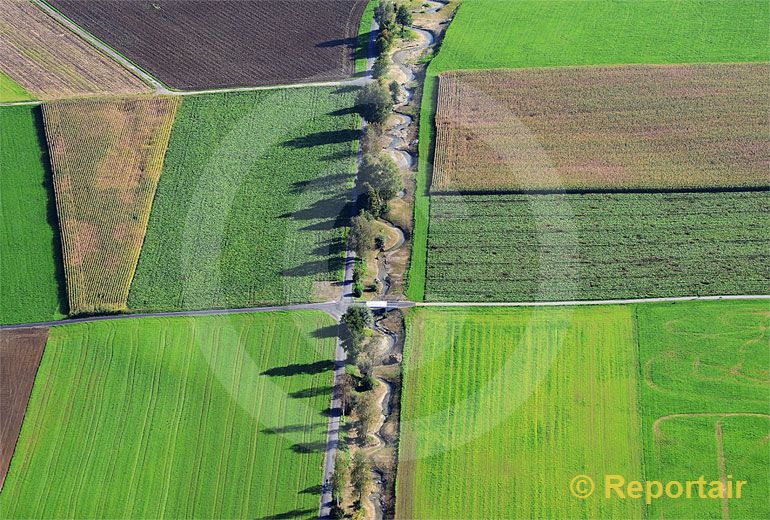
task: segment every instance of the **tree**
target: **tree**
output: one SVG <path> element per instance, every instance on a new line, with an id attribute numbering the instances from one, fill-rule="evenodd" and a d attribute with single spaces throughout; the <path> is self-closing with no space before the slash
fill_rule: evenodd
<path id="1" fill-rule="evenodd" d="M 389 56 L 385 53 L 378 56 L 374 63 L 372 70 L 372 75 L 375 79 L 379 79 L 384 77 L 388 74 L 390 66 L 390 60 Z"/>
<path id="2" fill-rule="evenodd" d="M 390 156 L 381 152 L 377 154 L 365 154 L 362 158 L 361 164 L 359 168 L 359 178 L 361 183 L 370 183 L 378 193 L 383 202 L 386 203 L 396 196 L 403 188 L 403 183 L 398 165 Z"/>
<path id="3" fill-rule="evenodd" d="M 397 23 L 403 27 L 408 27 L 412 25 L 413 21 L 413 16 L 411 10 L 404 4 L 400 4 L 396 11 L 395 18 Z"/>
<path id="4" fill-rule="evenodd" d="M 355 408 L 355 412 L 357 420 L 357 431 L 359 439 L 362 445 L 365 445 L 369 434 L 376 424 L 378 417 L 378 410 L 372 392 L 364 392 L 357 397 Z"/>
<path id="5" fill-rule="evenodd" d="M 339 452 L 335 461 L 334 471 L 331 478 L 332 494 L 336 501 L 338 507 L 339 507 L 350 475 L 349 466 L 349 461 L 344 452 Z"/>
<path id="6" fill-rule="evenodd" d="M 378 81 L 369 84 L 365 86 L 360 90 L 356 100 L 357 107 L 362 116 L 369 122 L 377 124 L 383 124 L 387 119 L 394 105 L 392 97 L 387 86 Z"/>
<path id="7" fill-rule="evenodd" d="M 353 486 L 355 496 L 360 503 L 368 493 L 372 483 L 371 472 L 371 462 L 361 450 L 358 450 L 353 457 L 351 472 L 351 482 Z"/>
<path id="8" fill-rule="evenodd" d="M 386 206 L 379 194 L 379 193 L 369 182 L 365 182 L 362 187 L 364 193 L 360 196 L 359 203 L 359 208 L 366 211 L 375 217 L 379 217 L 384 213 Z M 375 247 L 376 245 L 376 237 L 375 239 Z"/>
<path id="9" fill-rule="evenodd" d="M 364 305 L 351 305 L 341 317 L 341 321 L 352 335 L 364 336 L 364 329 L 371 329 L 374 325 L 374 317 L 372 311 Z"/>
<path id="10" fill-rule="evenodd" d="M 361 149 L 364 154 L 379 153 L 383 148 L 383 130 L 381 125 L 372 123 L 367 126 L 361 141 Z"/>
<path id="11" fill-rule="evenodd" d="M 343 415 L 347 415 L 351 409 L 353 399 L 352 395 L 354 384 L 353 378 L 350 374 L 346 373 L 341 376 L 338 388 L 341 406 Z"/>
<path id="12" fill-rule="evenodd" d="M 397 103 L 399 98 L 401 89 L 399 84 L 396 80 L 392 80 L 389 84 L 389 88 L 394 104 Z"/>
<path id="13" fill-rule="evenodd" d="M 356 252 L 358 256 L 363 258 L 367 252 L 374 249 L 374 242 L 376 234 L 374 229 L 372 216 L 365 212 L 352 219 L 349 235 L 350 244 Z"/>
<path id="14" fill-rule="evenodd" d="M 396 10 L 392 0 L 381 0 L 375 10 L 375 17 L 381 29 L 390 28 L 394 26 L 396 21 Z"/>

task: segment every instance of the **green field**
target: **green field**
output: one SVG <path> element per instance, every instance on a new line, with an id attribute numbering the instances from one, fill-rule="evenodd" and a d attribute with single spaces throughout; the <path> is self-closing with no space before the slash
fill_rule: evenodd
<path id="1" fill-rule="evenodd" d="M 397 518 L 644 518 L 642 501 L 603 498 L 602 487 L 588 500 L 573 499 L 568 486 L 572 477 L 585 473 L 601 483 L 605 474 L 621 475 L 627 480 L 696 480 L 703 474 L 708 481 L 721 479 L 716 423 L 720 422 L 723 469 L 736 480 L 749 480 L 742 500 L 659 500 L 646 508 L 648 518 L 720 518 L 726 505 L 730 518 L 766 518 L 770 512 L 767 500 L 770 420 L 769 346 L 770 306 L 767 301 L 724 301 L 585 307 L 457 309 L 445 308 L 418 308 L 407 313 Z M 655 434 L 657 420 L 661 434 Z"/>
<path id="2" fill-rule="evenodd" d="M 42 118 L 38 107 L 0 107 L 0 228 L 0 324 L 45 321 L 62 316 L 66 311 L 58 232 L 45 139 L 42 134 Z"/>
<path id="3" fill-rule="evenodd" d="M 604 64 L 683 63 L 767 61 L 770 35 L 770 4 L 764 0 L 730 0 L 720 1 L 676 0 L 617 1 L 611 0 L 464 0 L 442 43 L 441 50 L 428 68 L 420 120 L 418 187 L 416 194 L 414 243 L 410 271 L 409 298 L 421 301 L 425 290 L 426 251 L 430 200 L 428 195 L 434 143 L 434 119 L 438 73 L 450 70 Z"/>
<path id="4" fill-rule="evenodd" d="M 97 322 L 52 328 L 7 480 L 0 496 L 0 518 L 317 518 L 325 442 L 335 339 L 325 331 L 335 323 L 328 315 L 315 312 L 297 312 L 173 318 L 148 318 Z"/>
<path id="5" fill-rule="evenodd" d="M 345 231 L 358 134 L 358 116 L 352 113 L 355 88 L 300 88 L 267 91 L 205 95 L 186 98 L 178 110 L 128 303 L 130 309 L 176 309 L 235 308 L 314 299 L 315 282 L 340 280 Z"/>
<path id="6" fill-rule="evenodd" d="M 358 39 L 356 50 L 355 73 L 360 74 L 367 70 L 369 45 L 370 39 L 371 27 L 378 1 L 376 0 L 370 0 L 367 5 L 363 13 L 360 23 Z"/>
<path id="7" fill-rule="evenodd" d="M 572 498 L 567 487 L 573 475 L 611 472 L 641 475 L 640 424 L 636 405 L 638 385 L 632 309 L 624 307 L 515 309 L 418 309 L 407 315 L 399 470 L 397 486 L 397 518 L 629 518 L 641 516 L 641 505 L 632 501 L 593 499 L 582 501 Z"/>
<path id="8" fill-rule="evenodd" d="M 770 301 L 751 302 L 698 302 L 679 304 L 640 305 L 637 309 L 640 349 L 642 416 L 646 476 L 660 480 L 696 478 L 703 473 L 710 481 L 721 478 L 719 452 L 723 453 L 725 474 L 732 474 L 735 480 L 748 480 L 742 499 L 729 501 L 729 518 L 766 518 L 770 513 L 770 501 L 766 492 L 770 487 L 770 452 L 768 448 L 770 423 Z M 721 501 L 691 501 L 660 500 L 649 509 L 651 518 L 719 518 L 723 511 Z M 717 424 L 722 433 L 717 435 Z"/>
<path id="9" fill-rule="evenodd" d="M 33 99 L 31 95 L 22 87 L 16 83 L 13 79 L 1 71 L 0 72 L 0 102 L 10 102 L 25 101 Z"/>
<path id="10" fill-rule="evenodd" d="M 554 301 L 701 295 L 765 294 L 770 286 L 770 267 L 766 260 L 770 245 L 770 192 L 726 192 L 722 193 L 608 193 L 549 195 L 453 195 L 432 197 L 425 298 L 429 301 Z"/>

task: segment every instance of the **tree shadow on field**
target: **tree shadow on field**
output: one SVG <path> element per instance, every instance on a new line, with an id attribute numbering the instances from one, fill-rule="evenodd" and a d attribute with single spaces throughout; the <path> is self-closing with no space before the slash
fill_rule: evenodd
<path id="1" fill-rule="evenodd" d="M 323 490 L 323 486 L 319 484 L 307 488 L 301 491 L 300 490 L 300 494 L 304 494 L 321 495 Z"/>
<path id="2" fill-rule="evenodd" d="M 66 281 L 63 262 L 63 248 L 61 240 L 59 220 L 55 200 L 55 193 L 53 183 L 53 175 L 41 107 L 37 106 L 32 111 L 37 134 L 38 144 L 41 151 L 41 161 L 44 166 L 44 177 L 43 186 L 47 193 L 47 222 L 51 228 L 53 236 L 52 243 L 53 257 L 57 287 L 57 297 L 59 308 L 63 314 L 69 314 Z"/>
<path id="3" fill-rule="evenodd" d="M 331 395 L 333 391 L 333 387 L 329 386 L 325 386 L 323 387 L 315 387 L 297 391 L 289 393 L 289 397 L 296 399 L 309 398 L 316 397 L 322 395 Z"/>
<path id="4" fill-rule="evenodd" d="M 320 48 L 331 48 L 341 46 L 348 46 L 352 48 L 356 47 L 358 44 L 358 35 L 354 37 L 342 38 L 329 40 L 322 42 L 316 44 L 315 47 Z"/>
<path id="5" fill-rule="evenodd" d="M 318 511 L 314 509 L 295 509 L 287 512 L 272 515 L 264 516 L 257 519 L 258 520 L 284 520 L 295 519 L 303 517 L 308 518 L 314 518 Z M 305 516 L 310 515 L 312 516 Z"/>
<path id="6" fill-rule="evenodd" d="M 297 266 L 285 269 L 281 271 L 281 276 L 294 277 L 302 277 L 327 273 L 331 272 L 334 273 L 343 268 L 344 264 L 344 259 L 340 257 L 331 257 L 327 259 L 305 262 Z"/>
<path id="7" fill-rule="evenodd" d="M 307 442 L 305 443 L 296 443 L 292 445 L 290 449 L 294 452 L 303 454 L 316 453 L 324 451 L 326 447 L 326 442 Z"/>
<path id="8" fill-rule="evenodd" d="M 281 367 L 275 367 L 262 372 L 261 375 L 264 375 L 272 377 L 288 377 L 301 374 L 310 375 L 318 374 L 327 371 L 333 370 L 335 367 L 335 362 L 332 360 L 322 360 L 314 363 L 300 364 L 292 364 Z"/>
<path id="9" fill-rule="evenodd" d="M 261 430 L 262 433 L 273 435 L 280 434 L 307 432 L 312 432 L 322 427 L 325 429 L 327 423 L 312 423 L 308 424 L 297 424 L 282 426 L 281 427 L 267 428 Z"/>
<path id="10" fill-rule="evenodd" d="M 333 325 L 327 326 L 317 329 L 311 333 L 312 337 L 320 339 L 324 339 L 335 338 L 338 336 L 338 330 L 339 328 L 337 324 Z"/>
<path id="11" fill-rule="evenodd" d="M 337 193 L 339 190 L 338 185 L 348 183 L 354 175 L 350 173 L 336 173 L 325 175 L 307 180 L 293 182 L 290 189 L 292 194 L 303 194 L 312 191 L 322 193 Z M 325 160 L 338 160 L 352 157 L 349 151 L 341 150 L 322 158 Z"/>
<path id="12" fill-rule="evenodd" d="M 291 148 L 306 148 L 333 144 L 337 144 L 354 141 L 359 139 L 361 133 L 359 129 L 339 129 L 341 130 L 323 131 L 317 132 L 301 137 L 294 138 L 284 142 L 283 146 Z"/>

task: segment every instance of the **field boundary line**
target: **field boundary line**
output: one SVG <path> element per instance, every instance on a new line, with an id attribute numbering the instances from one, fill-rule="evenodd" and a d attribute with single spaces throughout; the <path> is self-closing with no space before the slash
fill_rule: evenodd
<path id="1" fill-rule="evenodd" d="M 615 305 L 643 303 L 668 302 L 736 300 L 770 300 L 770 295 L 718 295 L 716 296 L 699 296 L 667 297 L 628 299 L 588 300 L 546 301 L 518 302 L 414 302 L 414 306 L 435 307 L 538 307 L 561 306 L 606 305 Z"/>

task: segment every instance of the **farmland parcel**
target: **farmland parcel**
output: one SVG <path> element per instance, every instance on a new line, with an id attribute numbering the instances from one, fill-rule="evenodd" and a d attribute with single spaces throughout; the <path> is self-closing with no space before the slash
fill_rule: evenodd
<path id="1" fill-rule="evenodd" d="M 770 515 L 770 503 L 767 492 L 770 487 L 770 451 L 767 446 L 770 435 L 770 305 L 767 300 L 754 302 L 697 302 L 682 304 L 639 305 L 637 309 L 640 352 L 643 439 L 646 476 L 662 480 L 686 480 L 698 469 L 710 480 L 723 480 L 726 476 L 749 481 L 741 500 L 657 500 L 648 511 L 651 518 L 764 518 Z"/>
<path id="2" fill-rule="evenodd" d="M 767 337 L 770 315 L 766 300 L 625 306 L 471 309 L 416 309 L 407 314 L 407 342 L 405 350 L 397 518 L 765 518 L 770 512 L 766 492 L 768 484 L 770 417 L 769 348 Z M 727 476 L 750 481 L 741 500 L 659 500 L 644 510 L 642 500 L 603 499 L 600 481 L 605 474 L 621 475 L 627 480 L 696 480 L 701 474 L 710 482 Z M 583 473 L 597 480 L 597 492 L 586 500 L 575 498 L 569 492 L 570 479 Z"/>
<path id="3" fill-rule="evenodd" d="M 0 500 L 0 516 L 30 518 L 94 517 L 113 518 L 308 518 L 318 514 L 318 495 L 313 490 L 320 482 L 327 421 L 323 412 L 329 405 L 335 339 L 321 332 L 335 323 L 322 313 L 300 312 L 187 318 L 129 319 L 52 328 L 15 455 Z"/>
<path id="4" fill-rule="evenodd" d="M 0 295 L 0 324 L 20 323 L 50 320 L 66 312 L 66 301 L 61 270 L 60 248 L 54 199 L 40 111 L 37 107 L 20 106 L 0 108 L 0 222 Z"/>
<path id="5" fill-rule="evenodd" d="M 397 487 L 397 518 L 641 518 L 641 503 L 630 501 L 594 499 L 580 501 L 570 496 L 567 485 L 575 474 L 600 474 L 608 472 L 641 475 L 640 424 L 636 405 L 638 388 L 632 309 L 620 307 L 584 308 L 439 310 L 420 309 L 407 315 L 399 472 Z"/>
<path id="6" fill-rule="evenodd" d="M 421 111 L 418 186 L 416 193 L 414 243 L 410 273 L 409 297 L 416 300 L 423 299 L 428 235 L 429 201 L 428 196 L 434 141 L 434 116 L 437 92 L 437 76 L 442 72 L 460 69 L 519 68 L 576 65 L 754 62 L 767 62 L 767 42 L 770 37 L 770 4 L 763 0 L 727 0 L 718 2 L 651 0 L 640 2 L 601 0 L 588 2 L 580 0 L 465 0 L 448 30 L 440 51 L 428 68 Z"/>
<path id="7" fill-rule="evenodd" d="M 16 330 L 0 330 L 0 488 L 2 488 L 20 431 L 40 360 L 43 353 L 47 337 L 47 327 L 30 329 Z"/>
<path id="8" fill-rule="evenodd" d="M 320 295 L 313 291 L 340 279 L 351 182 L 358 134 L 358 117 L 350 112 L 355 94 L 348 89 L 312 88 L 195 96 L 186 98 L 179 109 L 152 211 L 149 226 L 129 298 L 130 309 L 178 309 L 237 308 L 284 302 L 303 302 L 314 298 L 329 299 L 330 294 Z"/>
<path id="9" fill-rule="evenodd" d="M 64 97 L 94 95 L 110 93 L 135 93 L 148 92 L 150 88 L 127 70 L 116 64 L 26 0 L 0 0 L 0 11 L 3 15 L 0 21 L 0 66 L 6 74 L 33 96 L 44 100 Z"/>
<path id="10" fill-rule="evenodd" d="M 499 191 L 670 188 L 764 187 L 770 182 L 770 128 L 766 122 L 770 107 L 770 65 L 764 64 L 586 67 L 458 72 L 441 74 L 436 118 L 437 139 L 431 191 Z"/>
<path id="11" fill-rule="evenodd" d="M 129 289 L 141 248 L 172 125 L 178 104 L 178 98 L 138 98 L 66 101 L 44 105 L 43 112 L 52 165 L 57 207 L 62 234 L 63 253 L 70 313 L 75 314 L 125 310 Z"/>
<path id="12" fill-rule="evenodd" d="M 49 2 L 71 19 L 172 88 L 188 90 L 326 81 L 347 77 L 353 74 L 359 25 L 367 0 L 191 0 L 182 2 L 173 0 L 105 2 L 100 0 L 53 0 Z"/>
<path id="13" fill-rule="evenodd" d="M 770 283 L 770 266 L 766 261 L 770 245 L 770 192 L 727 192 L 723 193 L 637 193 L 526 195 L 453 195 L 432 197 L 426 293 L 428 301 L 551 301 L 700 295 L 765 294 Z"/>

